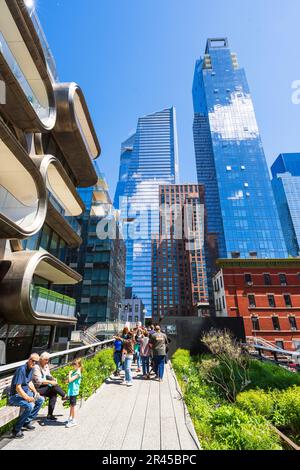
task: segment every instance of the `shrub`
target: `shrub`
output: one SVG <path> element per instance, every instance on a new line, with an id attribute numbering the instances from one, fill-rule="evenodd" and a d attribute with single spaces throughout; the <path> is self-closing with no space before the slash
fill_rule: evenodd
<path id="1" fill-rule="evenodd" d="M 276 394 L 276 400 L 275 411 L 273 417 L 273 421 L 276 426 L 283 427 L 287 427 L 296 435 L 300 433 L 300 387 L 295 386 L 283 391 Z"/>
<path id="2" fill-rule="evenodd" d="M 214 446 L 219 444 L 223 450 L 225 446 L 229 450 L 283 450 L 280 445 L 278 436 L 272 431 L 265 419 L 256 415 L 251 416 L 234 406 L 230 405 L 226 405 L 221 407 L 213 413 L 209 423 L 212 428 L 215 442 Z"/>
<path id="3" fill-rule="evenodd" d="M 192 366 L 192 359 L 190 353 L 190 351 L 182 349 L 178 349 L 174 354 L 172 357 L 172 364 L 175 370 L 178 374 L 182 375 L 189 372 L 189 370 Z"/>
<path id="4" fill-rule="evenodd" d="M 238 393 L 245 389 L 250 383 L 248 371 L 249 367 L 249 361 L 242 348 L 228 331 L 211 330 L 210 332 L 203 335 L 202 340 L 203 344 L 209 349 L 214 358 L 202 360 L 200 367 L 200 371 L 207 382 L 212 385 L 230 402 L 234 402 Z"/>
<path id="5" fill-rule="evenodd" d="M 267 418 L 271 418 L 274 412 L 275 403 L 274 402 L 274 397 L 273 395 L 262 390 L 250 390 L 240 393 L 237 397 L 236 402 L 239 407 L 244 410 L 251 414 L 256 413 Z"/>
<path id="6" fill-rule="evenodd" d="M 300 386 L 300 374 L 294 373 L 287 370 L 275 364 L 268 363 L 255 360 L 251 360 L 249 373 L 251 382 L 251 388 L 258 388 L 266 390 L 272 389 L 276 389 L 283 390 L 288 388 L 294 385 Z"/>

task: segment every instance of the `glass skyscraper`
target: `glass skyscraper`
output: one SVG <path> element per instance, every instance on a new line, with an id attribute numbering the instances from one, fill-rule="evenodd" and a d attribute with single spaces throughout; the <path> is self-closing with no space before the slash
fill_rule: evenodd
<path id="1" fill-rule="evenodd" d="M 196 62 L 193 89 L 194 117 L 194 136 L 198 183 L 205 185 L 208 223 L 208 232 L 216 235 L 218 243 L 218 256 L 226 258 L 248 258 L 252 257 L 267 258 L 285 258 L 287 254 L 283 235 L 272 190 L 270 178 L 245 71 L 239 66 L 236 54 L 230 51 L 227 39 L 208 39 L 205 56 Z"/>
<path id="2" fill-rule="evenodd" d="M 152 314 L 152 239 L 159 234 L 159 185 L 164 184 L 176 184 L 178 179 L 178 152 L 176 114 L 174 107 L 139 118 L 136 133 L 122 145 L 120 168 L 120 180 L 117 187 L 115 198 L 115 206 L 119 207 L 123 224 L 123 231 L 126 241 L 127 254 L 126 259 L 126 287 L 132 288 L 132 294 L 142 300 L 147 311 L 146 316 L 151 318 Z"/>
<path id="3" fill-rule="evenodd" d="M 288 253 L 291 256 L 300 256 L 300 153 L 291 153 L 289 154 L 281 154 L 275 161 L 271 169 L 273 178 L 272 183 L 274 195 L 276 202 Z"/>

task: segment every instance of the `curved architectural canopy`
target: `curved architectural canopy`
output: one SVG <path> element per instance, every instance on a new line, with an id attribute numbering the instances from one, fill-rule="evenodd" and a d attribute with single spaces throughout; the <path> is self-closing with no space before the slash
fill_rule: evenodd
<path id="1" fill-rule="evenodd" d="M 55 137 L 71 167 L 80 187 L 86 187 L 95 185 L 97 181 L 97 176 L 92 161 L 98 157 L 101 153 L 101 149 L 92 121 L 84 96 L 79 86 L 74 83 L 55 84 L 55 91 L 57 106 L 57 119 L 54 131 Z"/>
<path id="2" fill-rule="evenodd" d="M 81 215 L 85 208 L 85 207 L 74 186 L 71 180 L 61 164 L 53 155 L 46 155 L 42 157 L 33 157 L 33 159 L 44 179 L 47 188 L 52 194 L 60 205 L 65 209 L 65 216 L 77 216 Z"/>
<path id="3" fill-rule="evenodd" d="M 0 312 L 9 323 L 19 324 L 52 325 L 76 323 L 75 310 L 74 302 L 68 297 L 66 297 L 52 290 L 37 286 L 35 280 L 37 277 L 52 285 L 74 285 L 82 280 L 81 276 L 63 263 L 48 253 L 43 251 L 36 252 L 23 251 L 13 253 L 4 261 L 0 261 Z"/>
<path id="4" fill-rule="evenodd" d="M 40 230 L 45 220 L 47 209 L 47 196 L 44 182 L 42 176 L 29 156 L 0 118 L 0 159 L 1 163 L 0 182 L 0 238 L 9 239 L 21 239 L 29 237 L 33 235 Z"/>
<path id="5" fill-rule="evenodd" d="M 0 102 L 1 111 L 21 129 L 34 132 L 47 130 L 51 130 L 54 126 L 56 118 L 56 110 L 54 93 L 46 62 L 39 38 L 23 0 L 0 0 L 0 77 L 6 84 L 6 95 L 5 104 Z"/>

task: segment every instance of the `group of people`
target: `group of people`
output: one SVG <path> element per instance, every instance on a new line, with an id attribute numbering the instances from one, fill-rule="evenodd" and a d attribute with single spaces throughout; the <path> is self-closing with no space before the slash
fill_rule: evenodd
<path id="1" fill-rule="evenodd" d="M 36 352 L 32 354 L 25 365 L 19 367 L 16 371 L 12 379 L 9 399 L 9 405 L 24 408 L 13 429 L 12 434 L 14 438 L 24 438 L 23 430 L 31 431 L 36 428 L 31 423 L 37 416 L 46 398 L 49 398 L 47 420 L 56 422 L 57 418 L 53 415 L 58 395 L 65 401 L 69 400 L 70 404 L 70 414 L 65 426 L 69 428 L 76 425 L 75 416 L 76 403 L 79 392 L 82 375 L 82 362 L 80 358 L 73 361 L 71 370 L 66 380 L 68 384 L 68 393 L 64 392 L 50 372 L 49 364 L 50 356 L 46 351 L 39 356 Z"/>
<path id="2" fill-rule="evenodd" d="M 167 362 L 168 345 L 170 341 L 164 332 L 162 332 L 159 325 L 153 326 L 152 324 L 148 329 L 138 324 L 137 327 L 131 330 L 126 326 L 121 335 L 114 337 L 114 360 L 116 365 L 115 376 L 119 376 L 123 370 L 125 374 L 123 383 L 129 387 L 133 385 L 132 365 L 136 360 L 137 366 L 136 373 L 142 373 L 142 378 L 146 380 L 150 380 L 152 371 L 155 375 L 155 378 L 160 382 L 163 380 L 165 363 Z"/>
<path id="3" fill-rule="evenodd" d="M 60 396 L 63 402 L 69 400 L 70 406 L 70 414 L 66 424 L 67 429 L 77 425 L 75 417 L 77 398 L 79 393 L 83 370 L 82 361 L 79 357 L 72 362 L 72 369 L 66 379 L 68 386 L 67 394 L 59 385 L 57 381 L 51 374 L 49 365 L 50 357 L 49 353 L 43 352 L 40 356 L 34 352 L 30 357 L 27 362 L 16 370 L 11 383 L 9 402 L 11 406 L 23 408 L 23 410 L 14 426 L 12 433 L 13 438 L 24 438 L 23 430 L 31 431 L 35 429 L 32 422 L 37 416 L 46 398 L 49 398 L 47 420 L 56 422 L 57 418 L 53 415 L 58 396 Z M 159 325 L 145 328 L 139 322 L 134 329 L 125 328 L 119 336 L 114 336 L 114 360 L 116 365 L 115 376 L 120 376 L 121 371 L 125 371 L 124 383 L 128 386 L 133 386 L 132 366 L 134 360 L 137 364 L 137 373 L 142 373 L 144 379 L 150 380 L 152 371 L 159 382 L 163 380 L 165 363 L 167 362 L 168 345 L 170 341 L 162 331 Z"/>

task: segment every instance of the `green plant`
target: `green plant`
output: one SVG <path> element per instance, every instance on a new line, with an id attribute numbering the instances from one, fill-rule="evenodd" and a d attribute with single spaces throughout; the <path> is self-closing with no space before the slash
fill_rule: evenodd
<path id="1" fill-rule="evenodd" d="M 275 389 L 284 390 L 294 385 L 300 386 L 300 375 L 289 371 L 275 364 L 273 364 L 256 360 L 251 360 L 249 373 L 251 382 L 251 388 L 258 388 L 266 390 Z"/>
<path id="2" fill-rule="evenodd" d="M 276 399 L 274 395 L 274 400 L 276 400 L 275 410 L 273 416 L 273 421 L 276 426 L 281 427 L 286 427 L 290 429 L 292 433 L 296 435 L 300 433 L 300 387 L 294 386 L 284 391 L 276 393 Z"/>
<path id="3" fill-rule="evenodd" d="M 1 397 L 0 402 L 0 409 L 6 406 L 7 404 L 7 398 L 5 397 Z"/>
<path id="4" fill-rule="evenodd" d="M 200 370 L 205 380 L 214 387 L 230 402 L 234 402 L 238 393 L 245 389 L 250 384 L 249 371 L 249 359 L 242 349 L 240 345 L 232 336 L 228 331 L 212 330 L 202 336 L 202 342 L 209 350 L 213 357 L 209 359 L 202 360 L 200 366 Z"/>
<path id="5" fill-rule="evenodd" d="M 251 414 L 256 413 L 267 418 L 271 418 L 273 415 L 275 406 L 274 397 L 273 395 L 262 390 L 251 390 L 240 393 L 237 397 L 236 402 L 239 407 L 244 410 Z"/>

